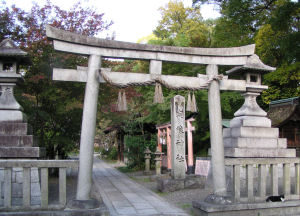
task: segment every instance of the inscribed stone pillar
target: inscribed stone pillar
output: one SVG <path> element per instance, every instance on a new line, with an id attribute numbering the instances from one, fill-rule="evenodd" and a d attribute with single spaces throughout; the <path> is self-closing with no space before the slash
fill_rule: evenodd
<path id="1" fill-rule="evenodd" d="M 184 179 L 185 177 L 185 98 L 179 95 L 176 95 L 175 97 L 171 99 L 171 128 L 172 140 L 171 138 L 172 145 L 171 143 L 172 151 L 171 150 L 172 157 L 172 178 L 175 179 Z"/>
<path id="2" fill-rule="evenodd" d="M 214 80 L 209 84 L 208 94 L 208 98 L 210 129 L 211 151 L 211 157 L 213 177 L 214 193 L 216 195 L 226 195 L 226 185 L 225 172 L 224 149 L 222 133 L 222 120 L 220 98 L 220 86 L 218 80 Z M 207 75 L 212 77 L 218 75 L 218 69 L 217 65 L 208 65 L 206 69 Z"/>
<path id="3" fill-rule="evenodd" d="M 84 102 L 82 123 L 80 144 L 79 167 L 79 171 L 76 200 L 89 200 L 90 196 L 92 181 L 93 155 L 94 147 L 94 143 L 96 123 L 97 103 L 99 87 L 99 82 L 98 73 L 100 68 L 101 62 L 101 57 L 96 55 L 92 55 L 89 57 L 88 70 L 88 76 L 86 85 Z"/>

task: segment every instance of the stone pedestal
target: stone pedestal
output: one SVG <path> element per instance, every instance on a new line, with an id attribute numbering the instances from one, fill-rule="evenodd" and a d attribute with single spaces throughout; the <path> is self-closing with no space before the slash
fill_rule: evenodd
<path id="1" fill-rule="evenodd" d="M 245 102 L 241 108 L 234 114 L 236 116 L 230 122 L 230 128 L 225 128 L 223 131 L 224 153 L 225 157 L 238 157 L 245 158 L 253 157 L 257 158 L 268 157 L 295 157 L 296 153 L 294 149 L 287 149 L 287 139 L 283 138 L 279 138 L 279 132 L 278 128 L 271 128 L 271 120 L 266 117 L 267 113 L 260 108 L 256 102 L 256 97 L 260 94 L 255 92 L 247 92 L 243 95 L 245 98 Z"/>
<path id="2" fill-rule="evenodd" d="M 28 124 L 21 122 L 0 122 L 0 158 L 14 159 L 37 158 L 44 156 L 45 152 L 43 148 L 39 148 L 37 145 L 37 141 L 34 139 L 33 135 L 27 135 L 28 129 Z"/>
<path id="3" fill-rule="evenodd" d="M 0 122 L 0 159 L 27 159 L 29 158 L 34 159 L 42 157 L 45 153 L 44 149 L 38 147 L 32 135 L 27 135 L 28 131 L 28 124 L 19 122 Z M 21 205 L 23 198 L 23 191 L 22 187 L 23 179 L 23 168 L 12 168 L 12 205 Z M 36 205 L 40 204 L 41 193 L 40 188 L 38 168 L 31 168 L 31 204 Z M 4 195 L 4 168 L 0 168 L 0 173 L 1 195 L 0 200 L 3 201 Z"/>

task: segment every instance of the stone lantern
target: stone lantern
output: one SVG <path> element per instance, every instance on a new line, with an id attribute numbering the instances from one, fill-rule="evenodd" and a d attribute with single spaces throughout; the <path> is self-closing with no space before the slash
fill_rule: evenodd
<path id="1" fill-rule="evenodd" d="M 267 114 L 264 110 L 260 108 L 256 101 L 256 97 L 259 96 L 262 91 L 267 89 L 268 87 L 261 84 L 262 78 L 262 74 L 270 71 L 274 71 L 276 68 L 271 67 L 264 64 L 260 61 L 258 55 L 253 55 L 249 57 L 248 56 L 248 60 L 244 66 L 235 67 L 227 72 L 228 75 L 241 75 L 246 81 L 246 93 L 241 95 L 245 97 L 245 102 L 241 108 L 234 114 L 235 118 L 230 122 L 230 127 L 234 127 L 242 125 L 244 121 L 251 121 L 250 126 L 260 126 L 271 127 L 271 121 L 266 118 Z"/>
<path id="2" fill-rule="evenodd" d="M 161 165 L 162 157 L 160 157 L 164 154 L 161 152 L 160 151 L 158 147 L 155 153 L 154 152 L 155 156 L 155 161 L 156 171 L 156 175 L 159 176 L 161 175 Z"/>
<path id="3" fill-rule="evenodd" d="M 240 109 L 234 113 L 234 117 L 230 122 L 230 128 L 225 128 L 223 131 L 224 149 L 224 155 L 228 157 L 295 157 L 295 152 L 291 149 L 287 149 L 287 143 L 286 139 L 280 138 L 278 128 L 271 128 L 271 120 L 267 118 L 267 114 L 264 110 L 260 108 L 256 101 L 256 97 L 259 96 L 262 91 L 268 88 L 267 86 L 261 84 L 262 82 L 262 74 L 270 71 L 274 71 L 276 68 L 271 67 L 264 64 L 260 61 L 258 56 L 254 54 L 254 55 L 248 57 L 246 64 L 242 66 L 235 67 L 227 72 L 228 76 L 235 75 L 241 75 L 246 81 L 246 92 L 241 95 L 246 99 L 244 103 Z"/>
<path id="4" fill-rule="evenodd" d="M 22 112 L 22 108 L 19 104 L 14 97 L 14 87 L 19 79 L 21 79 L 21 75 L 19 73 L 19 66 L 23 64 L 28 64 L 29 60 L 27 56 L 27 53 L 15 46 L 13 42 L 9 39 L 4 39 L 0 44 L 0 104 L 0 122 L 22 122 L 25 120 L 25 116 Z"/>
<path id="5" fill-rule="evenodd" d="M 20 49 L 9 39 L 5 39 L 0 44 L 0 158 L 40 158 L 44 153 L 44 149 L 35 146 L 33 135 L 27 135 L 28 127 L 25 114 L 21 111 L 23 110 L 19 103 L 16 100 L 14 96 L 14 88 L 18 80 L 22 77 L 19 73 L 19 66 L 30 63 L 26 53 Z"/>
<path id="6" fill-rule="evenodd" d="M 28 134 L 28 125 L 26 121 L 26 117 L 21 106 L 16 100 L 14 96 L 14 88 L 18 80 L 19 80 L 23 77 L 19 73 L 19 66 L 21 65 L 30 64 L 28 56 L 27 58 L 27 53 L 18 48 L 10 39 L 5 39 L 0 44 L 0 159 L 36 159 L 42 157 L 45 152 L 43 148 L 37 147 L 34 141 L 33 135 Z M 12 203 L 19 205 L 22 200 L 22 184 L 23 180 L 22 175 L 23 175 L 22 168 L 16 167 L 12 169 L 12 176 L 16 176 L 12 180 L 12 191 L 16 191 L 12 195 Z M 41 198 L 38 168 L 31 168 L 31 204 L 40 204 Z M 2 167 L 0 170 L 0 176 L 4 176 L 4 171 Z M 0 186 L 4 184 L 4 180 L 0 178 Z"/>
<path id="7" fill-rule="evenodd" d="M 148 149 L 148 146 L 144 152 L 145 156 L 145 170 L 144 172 L 146 175 L 150 174 L 150 166 L 151 152 L 149 148 Z"/>

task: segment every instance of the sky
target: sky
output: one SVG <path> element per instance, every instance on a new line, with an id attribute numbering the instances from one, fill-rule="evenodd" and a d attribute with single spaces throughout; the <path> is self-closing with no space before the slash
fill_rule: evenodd
<path id="1" fill-rule="evenodd" d="M 157 25 L 159 20 L 161 19 L 161 15 L 158 9 L 165 6 L 171 0 L 81 0 L 83 4 L 95 8 L 100 13 L 104 13 L 104 19 L 109 21 L 112 20 L 114 24 L 110 28 L 109 32 L 104 32 L 98 36 L 104 38 L 105 38 L 108 33 L 109 37 L 115 31 L 115 40 L 131 42 L 136 42 L 143 37 L 150 35 Z M 215 18 L 219 16 L 219 14 L 216 9 L 214 9 L 213 5 L 205 5 L 201 7 L 201 12 L 204 19 L 211 18 Z M 28 11 L 31 8 L 33 0 L 5 0 L 7 5 L 15 4 L 16 6 Z M 70 7 L 79 0 L 51 0 L 52 3 L 59 6 L 64 9 L 70 8 Z M 192 6 L 192 0 L 182 0 L 185 6 Z M 47 0 L 36 0 L 34 1 L 42 5 Z"/>

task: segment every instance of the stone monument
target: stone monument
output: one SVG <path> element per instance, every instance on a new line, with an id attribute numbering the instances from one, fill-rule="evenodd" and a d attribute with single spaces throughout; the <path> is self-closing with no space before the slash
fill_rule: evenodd
<path id="1" fill-rule="evenodd" d="M 171 174 L 173 179 L 184 179 L 185 177 L 185 122 L 185 98 L 179 95 L 176 95 L 175 97 L 171 99 L 171 126 L 172 142 L 171 146 L 172 150 L 171 152 L 172 156 L 172 170 Z"/>
<path id="2" fill-rule="evenodd" d="M 44 149 L 37 147 L 34 141 L 33 135 L 27 135 L 30 131 L 29 126 L 26 122 L 26 117 L 22 110 L 22 108 L 16 100 L 13 91 L 17 81 L 22 78 L 19 72 L 19 65 L 25 64 L 29 64 L 27 53 L 16 47 L 10 39 L 5 39 L 0 44 L 0 158 L 11 159 L 33 159 L 42 157 L 44 153 Z M 12 171 L 12 199 L 13 203 L 18 204 L 22 201 L 22 168 L 14 168 Z M 39 204 L 40 200 L 40 190 L 38 168 L 31 168 L 31 204 Z M 0 169 L 0 174 L 1 190 L 2 188 L 1 200 L 2 200 L 4 189 L 3 185 L 4 183 L 4 170 Z"/>

